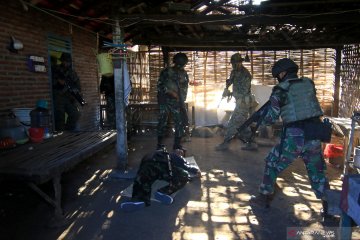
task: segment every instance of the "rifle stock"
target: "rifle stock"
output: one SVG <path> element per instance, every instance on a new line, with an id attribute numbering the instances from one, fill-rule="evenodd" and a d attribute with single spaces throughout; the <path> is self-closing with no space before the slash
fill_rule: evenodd
<path id="1" fill-rule="evenodd" d="M 252 123 L 256 122 L 256 127 L 252 128 L 251 129 L 252 135 L 251 139 L 253 139 L 257 130 L 261 123 L 263 119 L 267 113 L 270 107 L 270 101 L 268 100 L 265 104 L 248 118 L 242 125 L 237 128 L 237 132 L 240 133 L 252 125 Z M 245 142 L 247 142 L 243 140 L 244 139 L 240 139 L 242 140 Z"/>

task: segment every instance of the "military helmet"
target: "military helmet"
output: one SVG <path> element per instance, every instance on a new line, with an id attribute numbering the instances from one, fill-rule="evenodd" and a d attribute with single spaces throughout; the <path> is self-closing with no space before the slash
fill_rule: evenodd
<path id="1" fill-rule="evenodd" d="M 188 59 L 186 55 L 187 54 L 182 53 L 178 53 L 174 55 L 173 59 L 173 63 L 177 65 L 184 66 L 188 63 Z"/>
<path id="2" fill-rule="evenodd" d="M 61 62 L 68 61 L 66 62 L 71 62 L 71 55 L 68 53 L 62 53 L 61 57 L 60 58 Z"/>
<path id="3" fill-rule="evenodd" d="M 231 58 L 231 62 L 232 64 L 242 62 L 244 60 L 239 53 L 236 53 L 232 55 Z"/>
<path id="4" fill-rule="evenodd" d="M 272 68 L 272 75 L 273 77 L 277 77 L 281 72 L 285 71 L 288 73 L 297 73 L 298 71 L 298 65 L 292 60 L 288 58 L 285 58 L 281 59 L 276 62 L 275 63 Z"/>

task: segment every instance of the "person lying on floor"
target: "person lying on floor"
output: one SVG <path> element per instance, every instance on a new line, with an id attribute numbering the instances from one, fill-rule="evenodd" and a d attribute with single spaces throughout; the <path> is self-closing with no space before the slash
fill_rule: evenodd
<path id="1" fill-rule="evenodd" d="M 139 169 L 134 181 L 131 201 L 122 203 L 120 208 L 125 211 L 134 211 L 151 205 L 151 195 L 153 183 L 157 180 L 163 180 L 168 182 L 169 184 L 157 190 L 154 195 L 155 199 L 164 204 L 168 205 L 172 204 L 173 200 L 172 194 L 184 187 L 193 177 L 201 177 L 201 171 L 196 167 L 191 165 L 184 157 L 184 151 L 181 149 L 176 149 L 169 154 L 164 146 L 153 153 L 147 154 L 142 158 Z"/>

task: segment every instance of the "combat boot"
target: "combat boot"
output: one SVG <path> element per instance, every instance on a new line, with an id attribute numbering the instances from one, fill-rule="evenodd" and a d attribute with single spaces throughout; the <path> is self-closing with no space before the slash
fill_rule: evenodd
<path id="1" fill-rule="evenodd" d="M 216 146 L 215 149 L 217 151 L 223 151 L 228 150 L 230 143 L 225 141 L 224 142 Z"/>
<path id="2" fill-rule="evenodd" d="M 258 148 L 257 144 L 253 142 L 248 142 L 244 145 L 246 146 L 241 147 L 242 150 L 252 151 L 256 151 Z"/>
<path id="3" fill-rule="evenodd" d="M 270 208 L 271 201 L 273 200 L 273 194 L 269 195 L 263 194 L 260 193 L 259 195 L 255 196 L 251 196 L 250 201 L 249 199 L 250 205 L 262 208 Z"/>

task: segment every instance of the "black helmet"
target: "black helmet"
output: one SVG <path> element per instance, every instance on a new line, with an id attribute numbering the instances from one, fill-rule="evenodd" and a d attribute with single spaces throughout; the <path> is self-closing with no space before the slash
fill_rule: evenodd
<path id="1" fill-rule="evenodd" d="M 184 66 L 188 63 L 188 59 L 186 55 L 187 54 L 182 53 L 178 53 L 176 54 L 175 54 L 173 58 L 173 62 L 175 65 Z"/>
<path id="2" fill-rule="evenodd" d="M 277 77 L 281 72 L 285 71 L 288 73 L 297 73 L 298 71 L 298 65 L 292 60 L 288 58 L 285 58 L 281 59 L 276 62 L 275 63 L 272 68 L 272 75 L 273 77 Z"/>
<path id="3" fill-rule="evenodd" d="M 231 62 L 232 64 L 242 62 L 244 60 L 240 54 L 238 53 L 236 53 L 232 55 L 231 58 Z"/>
<path id="4" fill-rule="evenodd" d="M 71 55 L 68 53 L 62 53 L 61 57 L 60 58 L 61 62 L 67 61 L 65 62 L 71 62 Z"/>

